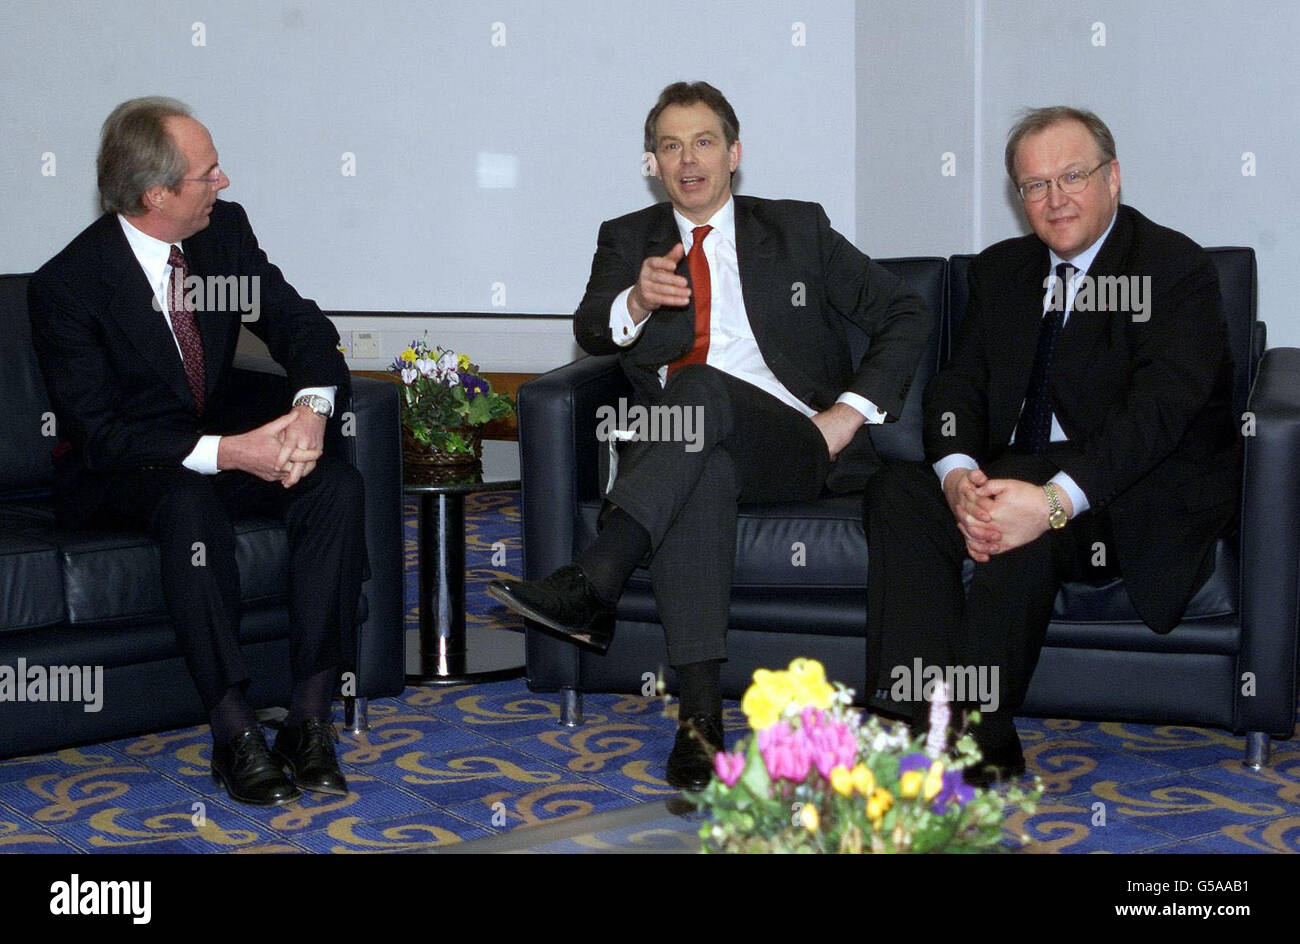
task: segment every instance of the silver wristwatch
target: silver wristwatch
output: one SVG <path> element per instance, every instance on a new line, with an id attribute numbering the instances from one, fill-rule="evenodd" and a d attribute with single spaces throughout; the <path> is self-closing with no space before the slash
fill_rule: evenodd
<path id="1" fill-rule="evenodd" d="M 328 418 L 332 412 L 332 406 L 327 398 L 317 395 L 308 394 L 297 397 L 293 402 L 293 407 L 302 406 L 306 406 L 319 416 Z"/>

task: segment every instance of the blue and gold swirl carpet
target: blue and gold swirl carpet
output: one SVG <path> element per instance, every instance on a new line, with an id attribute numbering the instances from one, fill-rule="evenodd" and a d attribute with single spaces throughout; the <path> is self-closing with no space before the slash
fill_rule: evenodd
<path id="1" fill-rule="evenodd" d="M 674 794 L 661 779 L 676 723 L 658 700 L 622 695 L 587 695 L 584 727 L 560 728 L 556 697 L 530 693 L 521 680 L 455 688 L 408 688 L 401 697 L 371 702 L 371 731 L 360 737 L 343 734 L 340 753 L 353 791 L 346 797 L 308 796 L 295 804 L 267 810 L 233 804 L 209 779 L 209 737 L 204 726 L 0 762 L 0 852 L 374 852 L 415 850 L 487 838 L 527 826 L 611 811 Z M 1241 767 L 1242 739 L 1213 729 L 1024 719 L 1017 721 L 1031 771 L 1042 777 L 1046 793 L 1035 816 L 1009 821 L 1008 830 L 1029 835 L 1033 852 L 1300 852 L 1300 741 L 1276 742 L 1271 766 L 1257 773 Z M 507 627 L 519 625 L 479 589 L 489 578 L 518 567 L 520 543 L 518 493 L 486 493 L 466 500 L 470 621 Z M 744 731 L 744 715 L 731 703 L 726 718 L 730 741 Z M 491 559 L 497 541 L 506 545 L 508 566 L 496 569 Z M 408 621 L 415 616 L 414 574 L 408 568 Z M 414 559 L 414 529 L 408 530 L 408 566 Z"/>

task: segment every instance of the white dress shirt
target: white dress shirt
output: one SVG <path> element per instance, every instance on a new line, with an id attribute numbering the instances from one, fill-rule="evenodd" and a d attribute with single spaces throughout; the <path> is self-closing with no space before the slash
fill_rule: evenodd
<path id="1" fill-rule="evenodd" d="M 735 237 L 734 200 L 730 199 L 706 224 L 714 228 L 705 237 L 703 249 L 709 268 L 711 286 L 710 335 L 705 363 L 759 388 L 806 416 L 811 417 L 817 412 L 785 388 L 766 364 L 755 338 L 745 306 L 740 280 Z M 634 324 L 626 304 L 633 285 L 615 297 L 610 310 L 611 335 L 615 343 L 625 347 L 634 343 L 653 313 L 639 324 Z M 847 390 L 836 399 L 863 415 L 868 423 L 883 423 L 887 417 L 870 400 Z M 685 254 L 692 250 L 695 225 L 674 209 L 673 213 Z M 667 366 L 659 369 L 660 385 L 666 384 Z"/>
<path id="2" fill-rule="evenodd" d="M 1071 260 L 1065 260 L 1049 249 L 1050 273 L 1049 290 L 1044 293 L 1043 312 L 1045 316 L 1055 293 L 1055 267 L 1066 261 L 1075 269 L 1075 274 L 1065 288 L 1065 311 L 1061 328 L 1068 320 L 1080 279 L 1085 276 L 1113 227 L 1115 220 L 1114 215 L 1105 232 L 1090 246 Z M 1084 492 L 1066 472 L 1060 471 L 1049 480 L 1068 494 L 1072 503 L 1074 517 L 1089 509 L 1090 504 Z M 949 472 L 959 468 L 974 469 L 979 467 L 973 458 L 965 454 L 953 453 L 934 463 L 933 467 L 942 484 Z M 1051 442 L 1068 441 L 1054 412 L 1051 418 Z"/>
<path id="3" fill-rule="evenodd" d="M 154 292 L 158 310 L 176 345 L 178 355 L 183 363 L 183 354 L 170 317 L 167 298 L 167 288 L 172 268 L 169 263 L 171 245 L 139 230 L 125 215 L 118 214 L 118 219 L 130 246 Z M 191 453 L 183 460 L 184 467 L 203 474 L 216 474 L 220 435 L 202 435 Z M 329 400 L 332 415 L 336 387 L 303 388 L 294 397 L 313 394 Z M 179 244 L 183 252 L 183 244 Z"/>

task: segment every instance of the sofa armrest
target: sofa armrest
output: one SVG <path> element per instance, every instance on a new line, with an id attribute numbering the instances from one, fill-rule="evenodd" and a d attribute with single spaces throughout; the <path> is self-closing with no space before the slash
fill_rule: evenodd
<path id="1" fill-rule="evenodd" d="M 577 502 L 599 496 L 598 475 L 597 407 L 615 403 L 620 396 L 630 396 L 631 388 L 615 356 L 585 357 L 521 385 L 518 394 L 525 578 L 538 579 L 573 561 L 573 538 Z"/>
<path id="2" fill-rule="evenodd" d="M 1255 697 L 1238 698 L 1237 730 L 1284 736 L 1293 731 L 1298 667 L 1297 635 L 1300 628 L 1300 485 L 1295 478 L 1300 466 L 1300 348 L 1276 348 L 1265 352 L 1248 402 L 1255 421 L 1255 434 L 1244 438 L 1245 451 L 1241 520 L 1242 534 L 1242 639 L 1238 667 L 1239 675 L 1250 671 L 1255 677 Z"/>
<path id="3" fill-rule="evenodd" d="M 403 585 L 403 513 L 402 458 L 399 387 L 383 380 L 352 376 L 350 390 L 341 410 L 336 408 L 341 453 L 361 472 L 365 489 L 365 527 L 369 577 L 363 585 L 367 606 L 367 617 L 358 630 L 357 649 L 358 695 L 364 697 L 400 695 L 405 685 L 405 639 Z"/>
<path id="4" fill-rule="evenodd" d="M 615 355 L 582 358 L 522 385 L 518 391 L 524 574 L 527 579 L 539 579 L 573 561 L 577 502 L 600 495 L 597 481 L 598 451 L 596 409 L 629 394 L 631 389 Z M 580 676 L 580 657 L 576 646 L 530 628 L 526 632 L 527 681 L 532 690 L 543 691 L 577 687 Z"/>

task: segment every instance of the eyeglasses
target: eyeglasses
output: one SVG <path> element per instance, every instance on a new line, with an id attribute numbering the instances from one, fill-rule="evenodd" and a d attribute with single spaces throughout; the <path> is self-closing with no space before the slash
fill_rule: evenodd
<path id="1" fill-rule="evenodd" d="M 1071 171 L 1061 175 L 1053 180 L 1032 180 L 1019 185 L 1017 189 L 1024 202 L 1037 202 L 1046 198 L 1052 183 L 1063 193 L 1074 194 L 1082 192 L 1088 185 L 1091 175 L 1101 168 L 1111 163 L 1109 159 L 1103 161 L 1089 171 Z"/>
<path id="2" fill-rule="evenodd" d="M 216 167 L 214 175 L 202 177 L 188 178 L 182 178 L 183 181 L 190 181 L 204 183 L 211 187 L 215 187 L 219 185 L 224 175 L 220 167 Z"/>

